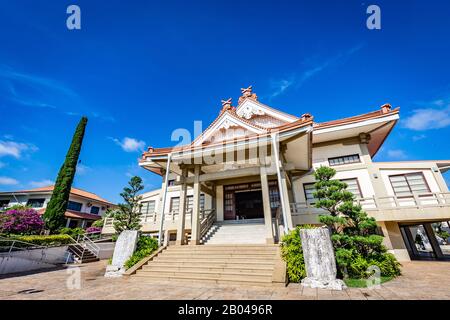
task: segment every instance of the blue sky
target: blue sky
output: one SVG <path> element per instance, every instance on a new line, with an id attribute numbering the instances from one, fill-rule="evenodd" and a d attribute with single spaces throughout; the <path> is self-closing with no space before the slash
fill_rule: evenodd
<path id="1" fill-rule="evenodd" d="M 218 115 L 221 99 L 231 97 L 237 102 L 240 88 L 251 84 L 262 102 L 293 114 L 312 113 L 317 121 L 326 121 L 371 111 L 386 103 L 401 107 L 401 119 L 375 160 L 450 159 L 448 139 L 450 135 L 450 3 L 446 1 L 377 1 L 373 3 L 353 1 L 82 1 L 1 1 L 0 11 L 0 185 L 2 191 L 21 189 L 49 184 L 54 179 L 63 160 L 75 127 L 81 115 L 88 115 L 89 121 L 74 186 L 94 192 L 113 201 L 120 201 L 119 193 L 132 174 L 144 177 L 146 191 L 160 186 L 160 178 L 138 167 L 137 160 L 143 148 L 172 146 L 171 133 L 175 128 L 186 128 L 192 132 L 194 120 L 202 120 L 205 127 Z M 66 25 L 66 9 L 71 3 L 81 7 L 81 30 L 67 30 Z M 381 7 L 381 30 L 368 30 L 366 9 L 372 3 Z"/>

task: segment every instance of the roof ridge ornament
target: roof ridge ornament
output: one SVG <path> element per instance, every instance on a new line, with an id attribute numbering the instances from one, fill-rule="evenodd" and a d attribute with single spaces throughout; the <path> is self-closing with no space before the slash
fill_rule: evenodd
<path id="1" fill-rule="evenodd" d="M 222 107 L 221 112 L 226 112 L 224 111 L 232 109 L 232 98 L 230 98 L 226 100 L 221 100 Z"/>
<path id="2" fill-rule="evenodd" d="M 309 113 L 305 113 L 301 115 L 301 120 L 304 121 L 310 120 L 312 117 L 313 116 Z"/>
<path id="3" fill-rule="evenodd" d="M 238 101 L 238 104 L 242 103 L 241 102 L 247 98 L 249 98 L 253 100 L 258 101 L 258 98 L 256 94 L 252 92 L 252 85 L 251 85 L 246 88 L 241 88 L 241 94 L 242 94 Z"/>
<path id="4" fill-rule="evenodd" d="M 387 103 L 387 104 L 382 105 L 381 108 L 382 113 L 385 114 L 390 112 L 392 107 L 391 105 Z"/>

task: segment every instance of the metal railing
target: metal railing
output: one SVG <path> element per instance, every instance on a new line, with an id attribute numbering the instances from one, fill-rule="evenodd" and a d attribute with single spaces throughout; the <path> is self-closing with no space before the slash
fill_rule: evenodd
<path id="1" fill-rule="evenodd" d="M 436 192 L 432 193 L 426 193 L 414 194 L 407 196 L 392 196 L 376 197 L 356 198 L 354 202 L 362 207 L 362 209 L 366 211 L 387 210 L 397 210 L 415 208 L 419 209 L 437 207 L 450 207 L 450 192 Z M 295 203 L 291 203 L 291 210 L 293 215 L 312 214 L 321 214 L 326 213 L 326 211 L 315 207 L 314 205 L 307 202 L 297 202 Z"/>
<path id="2" fill-rule="evenodd" d="M 19 252 L 17 251 L 23 252 L 33 250 L 42 250 L 49 249 L 55 246 L 47 246 L 37 245 L 33 243 L 23 241 L 15 239 L 11 239 L 0 236 L 0 256 L 11 256 L 15 252 Z M 46 257 L 49 256 L 60 258 L 61 256 L 53 253 L 45 252 L 41 252 L 41 259 L 34 259 L 49 263 L 55 264 L 55 260 L 47 261 Z M 70 261 L 73 255 L 71 252 L 66 251 L 64 254 L 65 255 L 64 260 L 66 265 Z"/>
<path id="3" fill-rule="evenodd" d="M 206 209 L 208 210 L 204 210 L 200 211 L 200 239 L 202 239 L 206 234 L 216 220 L 216 218 L 215 209 Z"/>
<path id="4" fill-rule="evenodd" d="M 74 244 L 70 244 L 70 246 L 74 246 L 82 249 L 80 253 L 77 249 L 72 250 L 72 253 L 81 261 L 83 261 L 83 257 L 84 259 L 86 253 L 89 252 L 93 254 L 97 257 L 99 256 L 100 248 L 90 237 L 89 234 L 81 234 L 83 235 L 78 235 L 76 240 L 72 238 L 73 239 L 75 243 Z"/>
<path id="5" fill-rule="evenodd" d="M 149 213 L 145 213 L 140 215 L 140 220 L 142 224 L 156 224 L 159 220 L 159 216 L 157 212 L 151 212 Z M 172 210 L 164 214 L 164 220 L 167 221 L 177 221 L 179 216 L 179 211 L 177 210 Z M 105 218 L 104 223 L 104 228 L 113 227 L 114 223 L 114 218 L 110 217 L 109 218 Z M 185 219 L 186 219 L 190 220 L 192 216 L 192 209 L 187 209 L 185 215 Z M 201 216 L 202 212 L 206 210 L 202 210 L 201 209 L 200 214 Z"/>

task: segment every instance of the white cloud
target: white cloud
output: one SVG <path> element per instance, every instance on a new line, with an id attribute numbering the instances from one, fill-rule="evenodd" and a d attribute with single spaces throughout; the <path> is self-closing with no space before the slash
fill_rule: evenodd
<path id="1" fill-rule="evenodd" d="M 6 141 L 0 140 L 0 157 L 7 156 L 12 156 L 18 159 L 21 158 L 24 152 L 33 152 L 38 150 L 39 149 L 35 146 L 31 144 L 14 142 L 15 141 Z"/>
<path id="2" fill-rule="evenodd" d="M 412 140 L 415 142 L 416 141 L 422 140 L 426 138 L 426 135 L 424 134 L 418 134 L 420 135 L 416 135 L 412 136 Z"/>
<path id="3" fill-rule="evenodd" d="M 0 185 L 17 185 L 19 182 L 15 179 L 7 177 L 0 177 Z"/>
<path id="4" fill-rule="evenodd" d="M 403 121 L 403 127 L 413 130 L 418 131 L 423 131 L 431 129 L 437 129 L 444 128 L 450 126 L 450 101 L 446 101 L 441 99 L 426 104 L 436 107 L 419 108 L 412 111 L 412 114 Z"/>
<path id="5" fill-rule="evenodd" d="M 288 79 L 282 79 L 277 81 L 273 81 L 271 86 L 273 91 L 269 97 L 272 98 L 276 97 L 284 93 L 285 91 L 293 86 L 297 89 L 303 85 L 307 81 L 311 78 L 328 68 L 343 63 L 348 58 L 363 48 L 364 44 L 361 43 L 345 51 L 339 53 L 326 60 L 314 64 L 308 63 L 308 66 L 303 72 L 295 74 Z"/>
<path id="6" fill-rule="evenodd" d="M 91 170 L 91 168 L 87 166 L 82 164 L 78 164 L 76 168 L 76 173 L 80 175 L 84 175 L 85 174 Z"/>
<path id="7" fill-rule="evenodd" d="M 31 181 L 30 180 L 29 185 L 34 188 L 38 188 L 48 186 L 53 185 L 53 181 L 48 179 L 43 179 L 45 180 L 37 181 Z"/>
<path id="8" fill-rule="evenodd" d="M 128 152 L 132 152 L 144 150 L 145 146 L 145 142 L 141 140 L 139 140 L 132 138 L 126 137 L 121 140 L 114 138 L 109 138 L 111 139 L 125 151 Z"/>
<path id="9" fill-rule="evenodd" d="M 391 150 L 387 150 L 387 156 L 392 159 L 406 159 L 407 157 L 406 153 L 403 150 L 399 149 L 389 149 Z"/>
<path id="10" fill-rule="evenodd" d="M 273 98 L 283 93 L 294 83 L 294 79 L 281 79 L 283 80 L 275 81 L 272 83 L 272 87 L 274 90 L 275 91 L 271 94 L 271 98 Z"/>

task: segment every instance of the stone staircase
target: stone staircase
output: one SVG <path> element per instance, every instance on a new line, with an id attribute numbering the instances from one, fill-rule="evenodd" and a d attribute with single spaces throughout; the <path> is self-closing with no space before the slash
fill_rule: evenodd
<path id="1" fill-rule="evenodd" d="M 97 255 L 88 248 L 84 248 L 81 244 L 77 243 L 75 244 L 70 244 L 68 247 L 68 251 L 73 254 L 75 262 L 78 263 L 87 263 L 92 262 L 99 261 L 99 259 Z"/>
<path id="2" fill-rule="evenodd" d="M 220 222 L 216 222 L 208 231 L 202 239 L 202 243 L 207 245 L 226 244 L 266 244 L 266 233 L 263 219 L 253 219 L 251 220 L 233 220 Z"/>
<path id="3" fill-rule="evenodd" d="M 256 244 L 210 244 L 208 245 L 196 245 L 170 246 L 144 265 L 136 272 L 135 276 L 155 280 L 169 280 L 198 282 L 198 281 L 224 284 L 275 285 L 285 285 L 286 277 L 285 265 L 280 256 L 280 247 L 276 245 Z"/>

